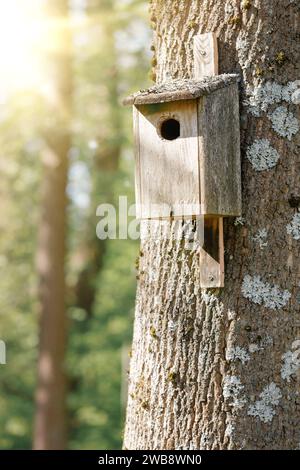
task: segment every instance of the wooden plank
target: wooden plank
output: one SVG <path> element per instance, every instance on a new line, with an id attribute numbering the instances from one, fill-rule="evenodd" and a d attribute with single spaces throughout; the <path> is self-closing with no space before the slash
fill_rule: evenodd
<path id="1" fill-rule="evenodd" d="M 238 84 L 233 84 L 223 89 L 215 91 L 208 96 L 202 98 L 202 102 L 199 101 L 198 112 L 199 138 L 200 180 L 201 192 L 201 199 L 203 214 L 209 215 L 213 214 L 223 216 L 241 216 L 241 178 L 239 116 Z"/>
<path id="2" fill-rule="evenodd" d="M 142 90 L 129 96 L 123 100 L 123 105 L 133 105 L 150 104 L 177 101 L 191 99 L 196 99 L 207 95 L 216 90 L 227 86 L 240 80 L 239 74 L 223 74 L 221 75 L 213 76 L 209 76 L 199 79 L 176 79 L 168 80 L 162 83 L 157 84 L 145 90 Z"/>
<path id="3" fill-rule="evenodd" d="M 136 218 L 139 219 L 142 217 L 142 209 L 141 211 L 142 206 L 141 195 L 141 185 L 140 162 L 140 148 L 139 141 L 140 143 L 139 124 L 139 113 L 137 108 L 133 105 L 133 121 L 134 143 L 135 167 L 135 194 L 136 214 Z"/>
<path id="4" fill-rule="evenodd" d="M 218 52 L 217 37 L 215 33 L 211 32 L 205 34 L 195 35 L 194 38 L 194 78 L 199 80 L 207 76 L 218 75 Z"/>
<path id="5" fill-rule="evenodd" d="M 140 140 L 139 144 L 141 199 L 143 204 L 142 219 L 181 217 L 185 208 L 185 216 L 199 215 L 200 209 L 200 193 L 198 181 L 199 170 L 198 151 L 198 134 L 197 101 L 193 100 L 143 106 L 138 106 L 139 114 L 139 130 Z M 174 140 L 167 140 L 161 136 L 161 124 L 168 119 L 176 119 L 180 124 L 180 136 Z M 191 214 L 186 213 L 187 204 L 198 208 L 198 213 L 194 209 Z"/>
<path id="6" fill-rule="evenodd" d="M 230 137 L 224 134 L 223 125 L 219 107 L 214 101 L 218 100 L 222 105 L 222 94 L 229 95 L 224 88 L 219 95 L 212 93 L 198 101 L 198 124 L 199 146 L 200 188 L 200 196 L 202 212 L 204 216 L 204 243 L 200 250 L 200 287 L 205 288 L 215 288 L 224 286 L 224 252 L 223 229 L 223 218 L 206 216 L 212 208 L 217 208 L 211 214 L 218 214 L 223 212 L 219 208 L 227 207 L 222 200 L 222 196 L 231 190 L 230 185 L 225 189 L 223 184 L 219 185 L 227 176 L 227 161 L 231 158 L 226 154 L 227 149 L 225 144 L 225 151 L 220 143 L 227 142 Z M 216 33 L 206 33 L 194 37 L 194 78 L 199 80 L 207 76 L 213 76 L 218 74 L 218 47 Z M 224 114 L 228 111 L 221 109 Z"/>
<path id="7" fill-rule="evenodd" d="M 219 216 L 218 220 L 219 224 L 219 283 L 219 287 L 224 287 L 224 274 L 225 270 L 224 255 L 224 235 L 223 222 L 223 218 Z"/>
<path id="8" fill-rule="evenodd" d="M 213 288 L 224 287 L 224 256 L 223 233 L 223 217 L 204 217 L 204 244 L 202 248 L 200 248 L 200 284 L 201 288 Z"/>
<path id="9" fill-rule="evenodd" d="M 198 112 L 199 134 L 199 146 L 201 201 L 203 214 L 209 215 L 232 216 L 241 216 L 241 183 L 239 106 L 238 85 L 236 83 L 222 89 L 213 91 L 199 100 Z M 216 33 L 205 33 L 194 37 L 194 79 L 202 79 L 206 75 L 212 76 L 218 73 L 218 47 Z"/>

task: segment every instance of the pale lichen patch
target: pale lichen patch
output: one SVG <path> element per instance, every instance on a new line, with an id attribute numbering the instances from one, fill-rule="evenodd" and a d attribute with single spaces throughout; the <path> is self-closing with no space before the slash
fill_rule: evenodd
<path id="1" fill-rule="evenodd" d="M 242 385 L 241 380 L 237 377 L 233 375 L 228 375 L 224 377 L 223 384 L 223 396 L 227 403 L 234 408 L 240 409 L 243 408 L 246 403 L 246 400 L 242 393 L 245 385 Z"/>
<path id="2" fill-rule="evenodd" d="M 268 234 L 268 233 L 267 229 L 263 228 L 263 229 L 258 230 L 258 232 L 252 237 L 253 241 L 257 243 L 261 249 L 265 248 L 268 244 L 267 238 Z"/>
<path id="3" fill-rule="evenodd" d="M 231 321 L 235 319 L 236 317 L 236 312 L 230 309 L 227 311 L 228 319 Z"/>
<path id="4" fill-rule="evenodd" d="M 292 113 L 288 111 L 287 107 L 283 106 L 279 106 L 281 107 L 276 108 L 274 112 L 268 116 L 272 123 L 272 127 L 275 131 L 278 134 L 282 137 L 286 138 L 289 140 L 291 140 L 293 136 L 299 131 L 299 123 L 296 117 Z"/>
<path id="5" fill-rule="evenodd" d="M 260 350 L 260 348 L 257 344 L 253 343 L 251 343 L 248 348 L 250 353 L 254 353 Z"/>
<path id="6" fill-rule="evenodd" d="M 260 399 L 256 401 L 253 405 L 249 405 L 248 414 L 250 416 L 258 417 L 262 422 L 267 423 L 272 421 L 276 413 L 274 407 L 278 405 L 280 400 L 282 396 L 280 389 L 276 384 L 272 382 L 272 383 L 265 387 L 260 395 L 259 394 Z"/>
<path id="7" fill-rule="evenodd" d="M 261 111 L 266 112 L 269 106 L 282 101 L 282 87 L 279 83 L 269 81 L 264 84 L 260 84 L 251 91 L 248 91 L 249 98 L 244 102 L 249 108 L 249 112 L 255 116 L 259 118 Z"/>
<path id="8" fill-rule="evenodd" d="M 288 381 L 286 382 L 290 382 L 291 376 L 297 372 L 300 367 L 300 340 L 296 339 L 292 344 L 291 350 L 282 355 L 283 364 L 281 368 L 281 375 L 282 379 Z"/>
<path id="9" fill-rule="evenodd" d="M 158 277 L 158 272 L 154 269 L 152 267 L 152 269 L 148 271 L 148 276 L 149 282 L 156 282 Z"/>
<path id="10" fill-rule="evenodd" d="M 210 437 L 208 433 L 204 431 L 201 435 L 200 442 L 200 448 L 206 448 L 210 443 L 210 439 L 211 441 Z"/>
<path id="11" fill-rule="evenodd" d="M 283 101 L 286 101 L 287 103 L 300 104 L 297 100 L 297 96 L 299 95 L 300 87 L 300 81 L 298 80 L 297 80 L 293 82 L 290 82 L 285 86 L 282 87 L 282 95 Z"/>
<path id="12" fill-rule="evenodd" d="M 240 216 L 241 217 L 236 217 L 234 221 L 234 225 L 237 226 L 241 225 L 241 226 L 245 225 L 246 220 L 245 219 L 244 217 Z"/>
<path id="13" fill-rule="evenodd" d="M 294 98 L 295 93 L 299 88 L 299 81 L 291 82 L 284 86 L 272 81 L 267 82 L 259 85 L 252 90 L 248 90 L 248 99 L 244 102 L 248 107 L 249 112 L 254 116 L 259 117 L 262 112 L 267 112 L 269 107 L 273 105 L 278 104 L 284 101 L 288 103 L 294 103 Z"/>
<path id="14" fill-rule="evenodd" d="M 267 139 L 256 139 L 253 143 L 247 150 L 246 155 L 251 164 L 256 171 L 262 171 L 270 169 L 274 167 L 277 163 L 280 157 L 279 154 L 275 148 L 273 148 Z"/>
<path id="15" fill-rule="evenodd" d="M 227 437 L 231 437 L 233 435 L 235 428 L 233 424 L 232 423 L 228 423 L 225 430 L 225 436 Z"/>
<path id="16" fill-rule="evenodd" d="M 208 291 L 203 291 L 202 296 L 203 301 L 204 301 L 207 306 L 212 305 L 218 300 L 216 296 Z"/>
<path id="17" fill-rule="evenodd" d="M 203 289 L 202 294 L 202 298 L 206 306 L 210 308 L 215 308 L 219 315 L 223 313 L 223 304 L 219 302 L 219 300 L 217 296 L 209 291 L 207 288 L 207 290 Z"/>
<path id="18" fill-rule="evenodd" d="M 239 61 L 241 65 L 242 69 L 246 69 L 250 66 L 251 60 L 249 56 L 249 50 L 251 46 L 251 44 L 248 38 L 244 36 L 246 35 L 245 34 L 242 30 L 236 40 L 236 50 L 240 60 Z"/>
<path id="19" fill-rule="evenodd" d="M 255 343 L 250 343 L 248 347 L 249 353 L 253 354 L 253 353 L 257 352 L 262 351 L 267 347 L 273 345 L 273 339 L 271 336 L 267 335 L 265 337 L 260 340 L 259 344 Z"/>
<path id="20" fill-rule="evenodd" d="M 290 292 L 287 290 L 282 290 L 276 285 L 271 285 L 261 280 L 260 276 L 255 276 L 245 275 L 242 285 L 242 293 L 244 297 L 253 302 L 260 305 L 264 305 L 266 307 L 275 310 L 284 307 L 288 302 L 291 296 Z"/>
<path id="21" fill-rule="evenodd" d="M 197 448 L 197 446 L 192 442 L 188 442 L 183 445 L 179 445 L 175 447 L 175 450 L 190 450 L 190 451 L 198 449 Z"/>
<path id="22" fill-rule="evenodd" d="M 172 320 L 170 320 L 168 324 L 168 330 L 172 333 L 174 333 L 176 331 L 177 327 L 177 323 Z"/>
<path id="23" fill-rule="evenodd" d="M 242 362 L 244 364 L 250 360 L 250 357 L 247 351 L 239 346 L 233 346 L 235 347 L 230 347 L 226 352 L 226 360 L 229 361 L 233 361 L 238 360 Z"/>
<path id="24" fill-rule="evenodd" d="M 291 235 L 296 240 L 300 240 L 300 212 L 297 212 L 294 216 L 291 222 L 287 226 L 287 233 Z"/>

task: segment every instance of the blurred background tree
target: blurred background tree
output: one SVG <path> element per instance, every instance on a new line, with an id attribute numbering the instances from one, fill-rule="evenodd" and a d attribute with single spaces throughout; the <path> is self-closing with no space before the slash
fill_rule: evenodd
<path id="1" fill-rule="evenodd" d="M 64 91 L 59 86 L 59 74 L 49 71 L 49 54 L 44 53 L 38 30 L 34 39 L 40 45 L 27 78 L 17 45 L 11 75 L 19 75 L 20 84 L 13 83 L 9 75 L 5 52 L 0 49 L 0 65 L 7 73 L 7 82 L 0 99 L 0 167 L 1 175 L 0 264 L 2 271 L 0 278 L 0 338 L 7 343 L 7 366 L 0 366 L 0 449 L 31 448 L 35 407 L 39 337 L 38 333 L 39 315 L 42 305 L 39 294 L 39 278 L 35 258 L 40 242 L 42 212 L 45 202 L 43 190 L 47 181 L 43 159 L 51 141 L 64 129 L 68 148 L 64 153 L 68 167 L 67 194 L 68 198 L 66 238 L 63 233 L 64 222 L 55 226 L 61 241 L 65 238 L 67 249 L 65 268 L 66 283 L 65 312 L 60 308 L 54 329 L 62 327 L 66 317 L 68 322 L 68 339 L 65 360 L 61 366 L 68 378 L 65 424 L 68 436 L 66 447 L 76 449 L 102 448 L 108 449 L 121 447 L 126 379 L 126 365 L 131 335 L 135 290 L 135 261 L 139 244 L 130 240 L 100 240 L 96 238 L 96 206 L 109 202 L 117 204 L 119 195 L 127 195 L 130 203 L 134 201 L 133 158 L 130 139 L 132 134 L 130 110 L 120 107 L 120 98 L 132 90 L 145 86 L 147 77 L 150 36 L 147 24 L 147 2 L 139 0 L 74 0 L 68 4 L 68 27 L 72 37 L 70 45 L 71 57 L 59 64 L 72 74 Z M 62 55 L 67 43 L 59 40 L 57 29 L 64 27 L 63 15 L 53 20 L 43 12 L 29 11 L 29 0 L 25 14 L 30 21 L 39 21 L 48 44 L 60 45 Z M 63 113 L 52 104 L 57 92 L 70 109 L 67 126 L 62 125 Z M 13 0 L 9 13 L 11 22 L 16 22 L 21 0 Z M 63 202 L 55 197 L 49 199 L 54 214 L 62 214 Z M 57 425 L 49 421 L 46 425 L 48 433 L 58 433 Z M 54 304 L 50 302 L 47 316 L 53 321 Z M 23 35 L 27 39 L 30 24 L 20 17 L 25 25 Z M 3 10 L 1 23 L 9 20 Z M 66 2 L 54 0 L 60 9 Z M 40 361 L 40 385 L 43 365 Z M 14 40 L 6 37 L 7 45 Z"/>

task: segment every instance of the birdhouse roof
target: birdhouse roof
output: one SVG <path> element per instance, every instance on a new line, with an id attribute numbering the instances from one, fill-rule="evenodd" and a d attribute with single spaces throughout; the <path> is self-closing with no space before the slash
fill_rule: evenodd
<path id="1" fill-rule="evenodd" d="M 239 81 L 239 75 L 235 74 L 223 74 L 221 75 L 206 77 L 201 80 L 189 79 L 177 79 L 164 82 L 153 86 L 147 89 L 140 91 L 129 96 L 123 100 L 123 105 L 132 105 L 151 104 L 169 102 L 183 100 L 196 99 L 228 86 Z"/>

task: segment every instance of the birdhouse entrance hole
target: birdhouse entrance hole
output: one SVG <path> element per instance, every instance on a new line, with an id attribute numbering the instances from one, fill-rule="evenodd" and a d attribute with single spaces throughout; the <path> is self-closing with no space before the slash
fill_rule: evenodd
<path id="1" fill-rule="evenodd" d="M 180 135 L 180 122 L 174 118 L 170 118 L 165 120 L 161 123 L 160 130 L 161 137 L 166 140 L 173 140 L 177 139 Z"/>

